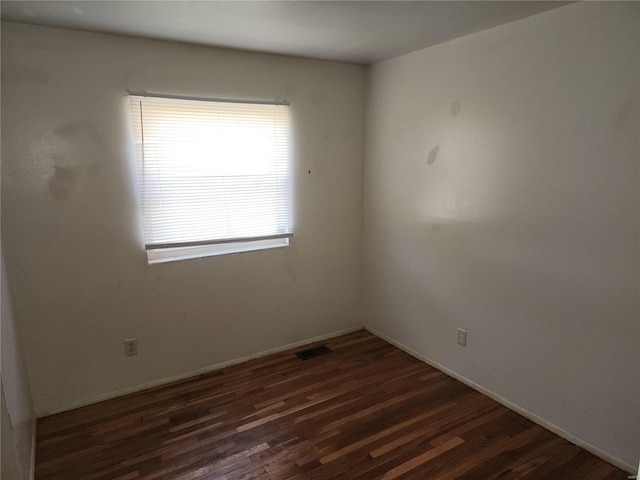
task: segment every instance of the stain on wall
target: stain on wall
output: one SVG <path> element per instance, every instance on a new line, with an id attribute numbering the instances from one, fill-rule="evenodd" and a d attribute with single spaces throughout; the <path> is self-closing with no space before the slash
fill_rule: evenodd
<path id="1" fill-rule="evenodd" d="M 433 147 L 429 153 L 427 160 L 427 163 L 430 165 L 434 164 L 438 156 L 440 146 L 438 145 L 434 147 Z"/>
<path id="2" fill-rule="evenodd" d="M 54 199 L 58 201 L 63 201 L 67 200 L 75 186 L 76 182 L 76 178 L 74 173 L 71 168 L 53 166 L 54 171 L 48 183 L 49 192 Z"/>
<path id="3" fill-rule="evenodd" d="M 451 109 L 451 115 L 454 116 L 455 116 L 460 112 L 461 108 L 461 103 L 460 101 L 456 101 L 452 104 Z"/>
<path id="4" fill-rule="evenodd" d="M 102 148 L 107 148 L 107 144 L 94 123 L 88 119 L 83 119 L 64 125 L 55 129 L 54 134 L 64 137 L 68 137 L 85 132 Z"/>

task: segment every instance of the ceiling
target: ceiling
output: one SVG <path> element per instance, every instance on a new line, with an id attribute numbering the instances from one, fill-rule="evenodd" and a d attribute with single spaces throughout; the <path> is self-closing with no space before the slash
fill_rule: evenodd
<path id="1" fill-rule="evenodd" d="M 1 1 L 1 20 L 82 30 L 102 32 L 312 58 L 364 64 L 370 64 L 558 7 L 571 2 L 535 1 L 200 1 L 187 0 L 183 1 Z"/>

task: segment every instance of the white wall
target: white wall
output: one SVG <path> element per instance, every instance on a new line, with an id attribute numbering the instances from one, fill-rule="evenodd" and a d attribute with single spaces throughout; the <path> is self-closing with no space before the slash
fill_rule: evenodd
<path id="1" fill-rule="evenodd" d="M 288 344 L 362 325 L 362 256 L 364 109 L 364 67 L 257 54 L 8 23 L 2 23 L 2 141 L 3 219 L 7 261 L 31 376 L 36 413 L 42 415 L 60 407 Z M 133 148 L 125 90 L 226 98 L 290 100 L 295 135 L 295 226 L 293 247 L 147 266 L 142 245 L 138 203 L 135 193 Z M 135 357 L 124 357 L 123 339 L 136 336 L 140 353 Z"/>
<path id="2" fill-rule="evenodd" d="M 2 446 L 2 478 L 9 480 L 25 480 L 33 478 L 33 464 L 35 441 L 35 419 L 32 402 L 29 381 L 24 359 L 21 337 L 16 322 L 9 285 L 7 279 L 4 259 L 0 262 L 1 278 L 1 286 L 0 299 L 1 306 L 0 319 L 0 336 L 1 360 L 0 367 L 2 406 L 2 428 L 0 442 Z"/>
<path id="3" fill-rule="evenodd" d="M 562 429 L 634 468 L 640 451 L 640 361 L 638 313 L 638 195 L 640 52 L 640 4 L 619 2 L 580 2 L 372 66 L 368 96 L 366 180 L 365 185 L 365 324 Z M 468 348 L 456 346 L 456 328 L 468 329 Z"/>

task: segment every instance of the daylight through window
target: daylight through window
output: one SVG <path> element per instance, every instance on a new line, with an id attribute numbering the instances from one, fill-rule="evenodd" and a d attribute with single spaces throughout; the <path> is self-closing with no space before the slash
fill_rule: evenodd
<path id="1" fill-rule="evenodd" d="M 150 262 L 170 260 L 285 246 L 292 235 L 289 106 L 284 104 L 277 104 L 200 100 L 131 95 L 130 102 L 135 141 L 145 245 Z"/>

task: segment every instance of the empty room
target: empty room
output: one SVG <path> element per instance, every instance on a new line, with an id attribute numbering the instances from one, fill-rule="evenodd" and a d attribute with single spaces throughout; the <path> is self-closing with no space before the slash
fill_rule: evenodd
<path id="1" fill-rule="evenodd" d="M 617 480 L 636 479 L 640 457 L 640 2 L 592 1 L 1 1 L 1 75 L 1 476 L 2 480 L 347 480 Z"/>

